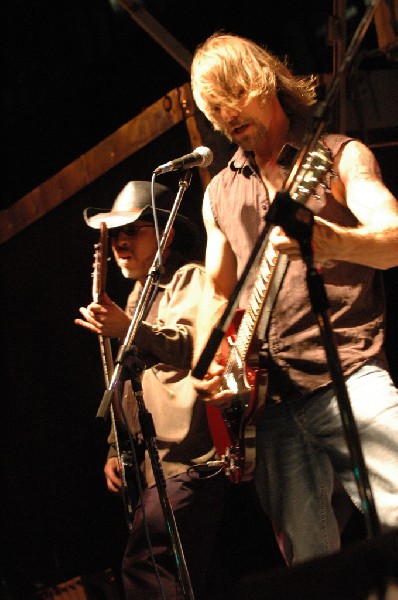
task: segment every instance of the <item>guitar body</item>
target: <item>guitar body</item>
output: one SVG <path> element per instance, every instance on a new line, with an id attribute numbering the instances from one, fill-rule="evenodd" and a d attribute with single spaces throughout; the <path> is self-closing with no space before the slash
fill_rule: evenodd
<path id="1" fill-rule="evenodd" d="M 235 347 L 236 333 L 245 311 L 238 309 L 230 326 L 227 331 L 221 346 L 223 365 L 227 362 L 228 366 L 227 372 L 224 376 L 224 389 L 231 389 L 237 392 L 232 401 L 230 408 L 221 410 L 209 403 L 206 404 L 209 427 L 219 458 L 224 461 L 226 474 L 233 483 L 238 483 L 252 478 L 255 465 L 255 422 L 260 415 L 265 402 L 267 370 L 245 364 L 240 358 Z"/>

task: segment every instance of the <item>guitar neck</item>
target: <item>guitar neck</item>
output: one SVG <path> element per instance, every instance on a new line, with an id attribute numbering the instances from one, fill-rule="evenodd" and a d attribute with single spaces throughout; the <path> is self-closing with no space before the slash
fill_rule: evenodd
<path id="1" fill-rule="evenodd" d="M 271 243 L 269 242 L 264 251 L 263 256 L 260 262 L 259 271 L 250 296 L 249 301 L 238 330 L 235 345 L 241 359 L 246 360 L 248 351 L 268 294 L 274 271 L 279 255 Z"/>
<path id="2" fill-rule="evenodd" d="M 110 339 L 100 335 L 98 337 L 99 340 L 101 356 L 104 375 L 105 386 L 109 387 L 114 369 L 113 357 Z"/>
<path id="3" fill-rule="evenodd" d="M 119 429 L 118 424 L 124 423 L 121 405 L 121 400 L 118 387 L 112 394 L 112 400 L 110 407 L 111 426 L 113 431 L 115 448 L 120 467 L 120 474 L 123 486 L 122 489 L 122 498 L 125 511 L 127 526 L 131 530 L 132 525 L 133 507 L 128 487 L 124 458 L 125 452 L 122 453 L 119 438 Z M 103 302 L 106 286 L 107 262 L 107 227 L 105 223 L 101 223 L 100 228 L 100 239 L 99 243 L 95 245 L 93 279 L 92 294 L 94 302 L 101 303 Z M 98 335 L 102 365 L 104 375 L 105 387 L 109 388 L 114 370 L 114 365 L 111 341 L 109 337 Z"/>

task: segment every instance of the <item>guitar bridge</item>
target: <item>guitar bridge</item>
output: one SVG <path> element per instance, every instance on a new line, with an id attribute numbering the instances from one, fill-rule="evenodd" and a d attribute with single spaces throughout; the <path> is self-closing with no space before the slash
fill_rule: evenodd
<path id="1" fill-rule="evenodd" d="M 233 483 L 241 483 L 242 477 L 244 470 L 244 459 L 241 454 L 239 447 L 232 446 L 226 449 L 226 453 L 221 457 L 224 465 L 224 469 L 225 473 Z"/>

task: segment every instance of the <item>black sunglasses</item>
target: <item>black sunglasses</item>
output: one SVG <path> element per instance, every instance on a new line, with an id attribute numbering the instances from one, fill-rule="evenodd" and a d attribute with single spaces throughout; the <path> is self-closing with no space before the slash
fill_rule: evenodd
<path id="1" fill-rule="evenodd" d="M 122 233 L 130 237 L 133 237 L 138 234 L 141 229 L 152 227 L 153 229 L 154 225 L 149 223 L 148 224 L 142 225 L 128 224 L 120 227 L 116 227 L 108 230 L 108 234 L 111 239 L 117 238 L 121 232 Z"/>

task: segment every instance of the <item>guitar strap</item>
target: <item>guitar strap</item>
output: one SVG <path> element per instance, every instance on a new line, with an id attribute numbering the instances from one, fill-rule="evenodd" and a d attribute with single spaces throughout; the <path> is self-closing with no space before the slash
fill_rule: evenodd
<path id="1" fill-rule="evenodd" d="M 266 340 L 270 321 L 271 313 L 274 306 L 285 275 L 289 264 L 289 260 L 287 255 L 280 254 L 275 265 L 272 281 L 270 284 L 257 327 L 258 340 Z M 278 162 L 283 170 L 290 172 L 295 161 L 297 151 L 291 146 L 286 144 L 278 158 Z M 317 146 L 325 143 L 326 134 L 320 136 Z"/>

